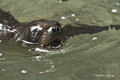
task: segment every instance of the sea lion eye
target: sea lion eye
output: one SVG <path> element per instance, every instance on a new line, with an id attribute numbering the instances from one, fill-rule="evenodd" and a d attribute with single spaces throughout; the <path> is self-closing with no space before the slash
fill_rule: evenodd
<path id="1" fill-rule="evenodd" d="M 57 27 L 50 27 L 48 30 L 48 32 L 55 32 L 53 33 L 61 32 L 61 28 Z"/>
<path id="2" fill-rule="evenodd" d="M 37 32 L 38 30 L 39 29 L 34 29 L 33 32 Z"/>
<path id="3" fill-rule="evenodd" d="M 30 37 L 32 38 L 36 38 L 37 35 L 40 30 L 42 30 L 42 27 L 40 26 L 32 26 L 30 29 Z"/>
<path id="4" fill-rule="evenodd" d="M 30 32 L 30 36 L 31 38 L 35 38 L 37 34 L 38 30 L 39 29 L 35 29 Z"/>
<path id="5" fill-rule="evenodd" d="M 40 26 L 34 26 L 30 27 L 30 30 L 33 31 L 35 29 L 41 30 L 44 29 Z"/>

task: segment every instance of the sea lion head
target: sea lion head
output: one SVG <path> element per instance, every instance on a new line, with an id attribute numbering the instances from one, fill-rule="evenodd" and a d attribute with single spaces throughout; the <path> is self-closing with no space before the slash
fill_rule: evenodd
<path id="1" fill-rule="evenodd" d="M 61 26 L 58 22 L 54 21 L 42 20 L 38 20 L 31 22 L 23 27 L 18 33 L 14 36 L 17 41 L 21 41 L 24 40 L 35 43 L 38 43 L 40 47 L 42 47 L 52 49 L 57 49 L 61 47 L 62 45 L 61 46 L 61 41 L 62 41 L 64 37 L 63 38 L 63 34 Z"/>

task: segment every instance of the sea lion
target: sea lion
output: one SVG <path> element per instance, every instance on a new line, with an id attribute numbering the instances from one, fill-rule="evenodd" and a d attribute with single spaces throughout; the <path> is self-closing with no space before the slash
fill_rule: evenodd
<path id="1" fill-rule="evenodd" d="M 37 20 L 33 21 L 26 25 L 19 31 L 14 35 L 14 39 L 17 41 L 25 41 L 32 42 L 34 45 L 34 43 L 36 44 L 38 43 L 40 47 L 42 47 L 52 49 L 56 49 L 61 47 L 61 45 L 62 47 L 61 42 L 64 38 L 63 32 L 60 24 L 56 21 L 40 20 Z"/>
<path id="2" fill-rule="evenodd" d="M 23 23 L 19 22 L 10 14 L 9 13 L 2 10 L 0 10 L 0 40 L 5 41 L 7 41 L 12 38 L 16 41 L 22 41 L 26 42 L 30 44 L 36 44 L 40 47 L 51 49 L 57 49 L 61 47 L 62 46 L 61 42 L 65 39 L 63 33 L 61 26 L 57 21 L 53 21 L 43 20 L 44 19 L 40 20 L 36 20 L 29 23 Z"/>
<path id="3" fill-rule="evenodd" d="M 74 23 L 76 24 L 69 24 L 65 25 L 62 29 L 60 24 L 56 21 L 42 20 L 36 20 L 29 23 L 23 23 L 19 22 L 13 17 L 12 16 L 12 15 L 7 12 L 4 11 L 0 9 L 0 40 L 5 41 L 7 41 L 12 38 L 13 39 L 16 41 L 22 41 L 26 42 L 30 44 L 35 44 L 39 46 L 40 47 L 46 48 L 49 49 L 59 49 L 62 45 L 62 41 L 66 41 L 64 40 L 72 36 L 80 34 L 87 33 L 91 34 L 103 31 L 104 30 L 108 30 L 110 26 L 111 28 L 115 27 L 116 29 L 120 29 L 120 26 L 118 25 L 114 25 L 104 26 L 100 27 L 102 26 L 93 26 L 82 24 Z"/>

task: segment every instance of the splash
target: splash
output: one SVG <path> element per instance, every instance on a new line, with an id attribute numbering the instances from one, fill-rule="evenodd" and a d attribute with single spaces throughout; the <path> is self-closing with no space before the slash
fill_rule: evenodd
<path id="1" fill-rule="evenodd" d="M 27 40 L 23 40 L 21 41 L 25 44 L 38 44 L 40 43 L 36 43 L 25 41 Z"/>
<path id="2" fill-rule="evenodd" d="M 5 34 L 8 32 L 12 32 L 11 33 L 18 31 L 16 29 L 12 29 L 11 26 L 5 25 L 1 23 L 0 24 L 0 35 Z"/>
<path id="3" fill-rule="evenodd" d="M 42 52 L 50 52 L 50 51 L 38 48 L 35 48 L 35 51 Z"/>

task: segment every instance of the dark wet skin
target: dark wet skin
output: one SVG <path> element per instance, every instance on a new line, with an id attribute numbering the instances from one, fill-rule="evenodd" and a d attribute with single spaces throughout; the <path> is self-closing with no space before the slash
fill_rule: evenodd
<path id="1" fill-rule="evenodd" d="M 63 42 L 70 37 L 75 35 L 84 34 L 88 33 L 91 34 L 103 31 L 104 30 L 108 30 L 110 26 L 112 28 L 114 27 L 116 29 L 120 29 L 120 26 L 118 25 L 101 26 L 89 26 L 89 25 L 74 23 L 76 24 L 68 24 L 62 28 L 61 27 L 60 23 L 59 23 L 56 21 L 40 20 L 36 20 L 29 23 L 23 23 L 19 22 L 13 17 L 9 13 L 2 10 L 0 10 L 0 24 L 2 24 L 4 28 L 9 28 L 10 31 L 11 29 L 11 31 L 15 29 L 16 30 L 12 32 L 6 31 L 6 33 L 5 34 L 3 30 L 0 30 L 1 34 L 0 35 L 0 41 L 1 39 L 4 43 L 4 41 L 9 41 L 7 40 L 14 39 L 16 41 L 25 41 L 32 42 L 34 44 L 39 46 L 40 47 L 50 49 L 58 49 L 62 47 L 62 42 Z"/>

